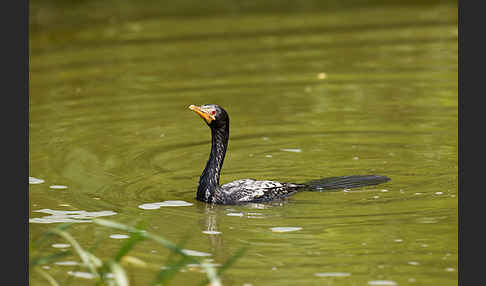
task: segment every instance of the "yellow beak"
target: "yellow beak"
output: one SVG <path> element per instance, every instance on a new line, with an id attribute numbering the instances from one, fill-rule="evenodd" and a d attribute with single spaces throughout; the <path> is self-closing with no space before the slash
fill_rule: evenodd
<path id="1" fill-rule="evenodd" d="M 210 111 L 205 110 L 198 106 L 194 105 L 190 105 L 188 108 L 193 111 L 195 112 L 209 124 L 210 123 L 214 120 L 215 120 L 215 117 L 208 112 Z"/>

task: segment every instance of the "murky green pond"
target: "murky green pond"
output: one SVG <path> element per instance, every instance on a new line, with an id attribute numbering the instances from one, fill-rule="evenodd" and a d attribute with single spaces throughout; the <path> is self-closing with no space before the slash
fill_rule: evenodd
<path id="1" fill-rule="evenodd" d="M 62 222 L 78 222 L 69 231 L 86 249 L 96 244 L 96 255 L 110 258 L 123 242 L 123 233 L 93 225 L 89 218 L 100 217 L 132 225 L 144 220 L 147 230 L 177 242 L 187 239 L 186 248 L 208 256 L 214 264 L 222 263 L 244 245 L 249 249 L 224 275 L 223 285 L 457 285 L 457 188 L 457 75 L 457 10 L 455 1 L 414 5 L 355 1 L 345 6 L 336 1 L 325 4 L 315 1 L 296 3 L 209 1 L 206 8 L 186 0 L 177 5 L 114 1 L 84 1 L 67 4 L 60 1 L 31 1 L 29 158 L 30 240 Z M 231 135 L 221 183 L 247 177 L 299 182 L 326 177 L 360 174 L 382 174 L 393 180 L 379 186 L 330 192 L 301 192 L 280 203 L 237 206 L 209 206 L 194 200 L 197 183 L 210 151 L 210 132 L 200 118 L 186 108 L 191 104 L 218 103 L 226 109 L 231 117 Z M 73 276 L 75 255 L 44 269 L 61 283 L 67 281 L 72 285 L 93 285 L 92 278 Z M 153 242 L 143 241 L 129 254 L 153 266 L 162 267 L 167 260 L 168 251 Z M 127 267 L 131 285 L 146 285 L 155 277 L 153 268 Z M 206 275 L 188 265 L 173 281 L 172 285 L 197 285 Z M 32 271 L 29 276 L 34 285 L 48 285 L 47 281 Z M 180 207 L 154 203 L 177 200 L 188 202 Z"/>

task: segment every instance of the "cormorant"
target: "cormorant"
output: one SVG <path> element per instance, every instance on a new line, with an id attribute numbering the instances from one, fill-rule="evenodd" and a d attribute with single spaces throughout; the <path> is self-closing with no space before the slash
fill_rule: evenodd
<path id="1" fill-rule="evenodd" d="M 206 104 L 201 106 L 190 105 L 189 109 L 195 112 L 203 119 L 211 129 L 212 143 L 210 155 L 199 181 L 196 198 L 197 200 L 209 203 L 230 205 L 234 204 L 267 202 L 273 200 L 282 199 L 302 190 L 317 190 L 346 189 L 379 184 L 390 180 L 388 177 L 376 175 L 352 176 L 347 176 L 319 179 L 304 183 L 291 183 L 263 180 L 263 181 L 252 179 L 241 179 L 219 186 L 220 174 L 225 156 L 229 137 L 229 117 L 227 112 L 221 107 L 215 104 Z"/>

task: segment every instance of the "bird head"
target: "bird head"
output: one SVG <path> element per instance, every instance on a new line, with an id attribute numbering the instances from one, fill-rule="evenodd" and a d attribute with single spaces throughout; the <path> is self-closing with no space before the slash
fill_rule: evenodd
<path id="1" fill-rule="evenodd" d="M 228 123 L 229 119 L 227 112 L 223 108 L 218 105 L 214 104 L 206 104 L 201 106 L 191 105 L 190 104 L 189 109 L 193 111 L 199 115 L 211 128 L 216 127 L 224 126 Z"/>

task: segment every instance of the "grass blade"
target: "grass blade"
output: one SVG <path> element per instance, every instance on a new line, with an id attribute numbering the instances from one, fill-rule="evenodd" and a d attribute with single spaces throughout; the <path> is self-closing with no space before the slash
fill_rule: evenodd
<path id="1" fill-rule="evenodd" d="M 78 254 L 84 264 L 85 265 L 89 268 L 92 274 L 99 278 L 100 277 L 98 272 L 96 268 L 101 266 L 101 261 L 95 256 L 88 252 L 84 250 L 74 238 L 68 233 L 62 230 L 57 229 L 53 229 L 52 232 L 62 237 L 68 241 L 73 247 Z"/>
<path id="2" fill-rule="evenodd" d="M 139 233 L 142 237 L 148 238 L 157 242 L 161 244 L 170 250 L 183 256 L 187 256 L 181 249 L 177 247 L 177 245 L 171 242 L 160 236 L 154 235 L 145 231 L 146 230 L 140 230 L 136 228 L 119 223 L 103 219 L 97 218 L 92 221 L 99 225 L 116 229 L 121 230 L 132 233 Z M 190 258 L 194 261 L 199 262 L 199 261 L 191 257 Z"/>
<path id="3" fill-rule="evenodd" d="M 111 273 L 113 274 L 113 278 L 116 283 L 117 286 L 127 286 L 129 285 L 129 281 L 124 269 L 123 268 L 121 265 L 116 262 L 112 261 L 109 265 L 110 265 Z"/>
<path id="4" fill-rule="evenodd" d="M 203 263 L 201 267 L 205 268 L 208 278 L 201 282 L 200 285 L 205 285 L 209 283 L 216 285 L 221 285 L 219 278 L 223 272 L 227 269 L 239 258 L 246 252 L 246 248 L 241 248 L 231 257 L 216 271 L 216 275 L 214 275 L 214 268 L 212 267 L 208 267 L 208 265 Z M 211 279 L 215 279 L 214 281 Z"/>
<path id="5" fill-rule="evenodd" d="M 59 285 L 55 279 L 49 274 L 45 271 L 41 269 L 38 267 L 34 268 L 36 272 L 37 272 L 44 278 L 48 281 L 50 285 L 55 286 L 59 286 Z"/>
<path id="6" fill-rule="evenodd" d="M 172 279 L 175 274 L 179 272 L 180 269 L 190 262 L 188 258 L 189 257 L 182 257 L 178 262 L 168 264 L 167 268 L 160 270 L 152 284 L 153 285 L 161 285 L 165 284 L 171 279 Z"/>
<path id="7" fill-rule="evenodd" d="M 127 254 L 135 245 L 138 242 L 145 239 L 140 233 L 132 233 L 130 237 L 122 246 L 115 256 L 114 259 L 116 262 L 119 262 L 121 258 Z"/>
<path id="8" fill-rule="evenodd" d="M 59 252 L 45 256 L 41 257 L 36 257 L 31 260 L 30 263 L 32 267 L 38 266 L 43 264 L 47 264 L 52 262 L 58 259 L 58 258 L 66 256 L 71 254 L 71 251 L 61 251 L 63 252 Z"/>
<path id="9" fill-rule="evenodd" d="M 56 234 L 51 230 L 49 230 L 43 233 L 37 238 L 32 242 L 34 248 L 40 248 L 40 247 L 42 244 L 43 243 L 53 235 Z M 73 223 L 63 223 L 53 228 L 55 229 L 63 231 L 67 229 L 73 225 Z"/>
<path id="10" fill-rule="evenodd" d="M 227 269 L 238 259 L 246 252 L 246 247 L 242 247 L 244 248 L 241 248 L 231 257 L 219 268 L 217 274 L 220 275 Z"/>
<path id="11" fill-rule="evenodd" d="M 205 271 L 211 286 L 222 286 L 221 280 L 220 280 L 218 272 L 214 266 L 212 266 L 206 262 L 203 261 L 200 265 Z"/>

